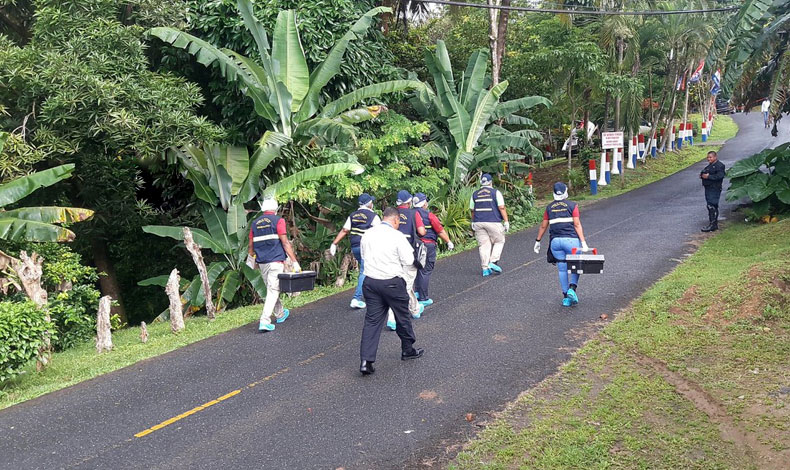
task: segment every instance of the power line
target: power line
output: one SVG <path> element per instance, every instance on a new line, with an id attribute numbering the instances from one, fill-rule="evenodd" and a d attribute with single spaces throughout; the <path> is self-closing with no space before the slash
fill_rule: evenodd
<path id="1" fill-rule="evenodd" d="M 739 6 L 717 8 L 684 10 L 668 10 L 664 11 L 660 10 L 632 11 L 584 10 L 560 9 L 551 9 L 511 6 L 507 6 L 469 3 L 451 0 L 420 0 L 425 3 L 476 8 L 507 10 L 520 12 L 541 13 L 556 13 L 582 15 L 609 16 L 651 16 L 685 14 L 695 14 L 721 12 L 729 12 L 739 10 Z"/>

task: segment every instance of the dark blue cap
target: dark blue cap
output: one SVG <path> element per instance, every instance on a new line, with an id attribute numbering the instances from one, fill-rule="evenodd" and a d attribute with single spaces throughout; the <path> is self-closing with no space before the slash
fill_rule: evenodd
<path id="1" fill-rule="evenodd" d="M 427 200 L 427 196 L 423 193 L 415 193 L 412 201 L 414 205 L 416 205 L 423 202 Z"/>
<path id="2" fill-rule="evenodd" d="M 490 184 L 492 181 L 492 177 L 490 174 L 486 173 L 485 173 L 481 176 L 480 181 L 480 183 L 483 184 Z"/>
<path id="3" fill-rule="evenodd" d="M 375 197 L 372 196 L 367 193 L 363 193 L 359 196 L 358 200 L 358 204 L 361 205 L 365 205 L 371 202 L 375 201 Z"/>
<path id="4" fill-rule="evenodd" d="M 553 190 L 554 194 L 559 196 L 565 194 L 567 190 L 567 186 L 564 183 L 560 182 L 556 182 L 553 187 Z"/>
<path id="5" fill-rule="evenodd" d="M 397 199 L 396 203 L 399 205 L 404 204 L 411 202 L 412 197 L 410 193 L 408 191 L 404 190 L 400 190 L 397 195 Z"/>

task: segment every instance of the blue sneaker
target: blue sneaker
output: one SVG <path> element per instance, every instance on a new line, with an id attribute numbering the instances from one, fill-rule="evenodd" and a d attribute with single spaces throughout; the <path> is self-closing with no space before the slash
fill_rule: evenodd
<path id="1" fill-rule="evenodd" d="M 262 321 L 260 322 L 259 323 L 259 332 L 269 332 L 274 330 L 276 326 L 270 323 L 265 323 Z"/>
<path id="2" fill-rule="evenodd" d="M 419 301 L 420 304 L 424 306 L 428 306 L 433 304 L 433 300 L 431 299 L 427 299 L 425 300 Z"/>
<path id="3" fill-rule="evenodd" d="M 572 303 L 571 304 L 571 299 L 565 297 L 562 302 L 562 305 L 565 307 L 571 307 Z"/>
<path id="4" fill-rule="evenodd" d="M 497 265 L 498 264 L 493 263 L 489 263 L 488 266 L 488 267 L 492 272 L 497 273 L 497 274 L 502 273 L 502 268 Z"/>
<path id="5" fill-rule="evenodd" d="M 396 330 L 396 322 L 393 320 L 387 322 L 387 327 L 391 330 Z"/>
<path id="6" fill-rule="evenodd" d="M 482 270 L 482 276 L 485 277 L 490 276 L 492 273 L 491 269 L 487 268 L 486 268 Z"/>
<path id="7" fill-rule="evenodd" d="M 577 294 L 576 294 L 574 289 L 570 288 L 567 292 L 567 297 L 571 302 L 574 306 L 575 305 L 579 303 L 579 300 Z"/>
<path id="8" fill-rule="evenodd" d="M 417 319 L 419 319 L 424 311 L 425 306 L 423 304 L 419 303 L 418 304 L 418 313 L 416 314 L 412 314 L 412 318 Z"/>
<path id="9" fill-rule="evenodd" d="M 277 318 L 276 319 L 276 323 L 282 323 L 288 318 L 290 313 L 289 309 L 285 309 L 283 310 L 283 314 L 281 317 Z"/>

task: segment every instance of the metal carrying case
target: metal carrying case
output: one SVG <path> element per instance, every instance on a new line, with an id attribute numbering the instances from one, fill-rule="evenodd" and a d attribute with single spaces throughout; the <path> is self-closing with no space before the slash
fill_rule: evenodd
<path id="1" fill-rule="evenodd" d="M 304 291 L 313 290 L 315 285 L 316 275 L 316 271 L 303 271 L 298 273 L 282 273 L 278 274 L 279 285 L 281 292 L 290 293 Z"/>
<path id="2" fill-rule="evenodd" d="M 570 255 L 566 255 L 567 269 L 569 273 L 576 274 L 599 274 L 603 272 L 604 262 L 604 255 L 599 255 L 596 249 L 592 249 L 592 253 L 578 253 L 575 247 Z"/>

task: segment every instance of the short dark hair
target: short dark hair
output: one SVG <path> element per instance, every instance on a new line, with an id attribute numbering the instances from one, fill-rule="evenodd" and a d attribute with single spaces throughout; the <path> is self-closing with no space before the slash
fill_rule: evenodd
<path id="1" fill-rule="evenodd" d="M 385 208 L 382 215 L 382 218 L 397 217 L 399 217 L 399 212 L 397 208 L 393 207 L 389 207 Z"/>
<path id="2" fill-rule="evenodd" d="M 712 155 L 711 154 L 716 157 L 717 157 L 717 152 L 715 151 L 710 151 L 706 154 L 708 155 Z"/>

